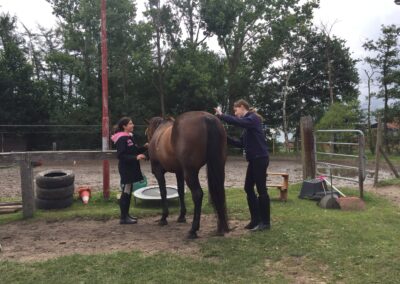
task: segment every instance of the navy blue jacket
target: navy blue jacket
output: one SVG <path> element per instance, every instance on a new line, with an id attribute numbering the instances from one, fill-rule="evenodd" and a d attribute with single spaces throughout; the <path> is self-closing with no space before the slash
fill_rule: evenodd
<path id="1" fill-rule="evenodd" d="M 263 157 L 268 157 L 268 152 L 267 145 L 264 134 L 262 129 L 262 125 L 261 120 L 255 113 L 251 112 L 247 112 L 245 116 L 241 118 L 238 118 L 234 116 L 222 114 L 223 115 L 219 115 L 220 119 L 232 125 L 238 126 L 244 128 L 243 132 L 239 140 L 229 137 L 227 141 L 230 145 L 240 148 L 244 148 L 246 155 L 246 159 L 248 161 Z"/>

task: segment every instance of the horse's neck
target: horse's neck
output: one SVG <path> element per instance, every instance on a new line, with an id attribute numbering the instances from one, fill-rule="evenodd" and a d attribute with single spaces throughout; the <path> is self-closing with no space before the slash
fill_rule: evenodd
<path id="1" fill-rule="evenodd" d="M 157 141 L 156 144 L 158 149 L 165 148 L 170 148 L 172 149 L 171 139 L 172 129 L 173 124 L 169 124 L 165 125 L 162 125 L 157 134 L 157 138 L 156 136 Z"/>

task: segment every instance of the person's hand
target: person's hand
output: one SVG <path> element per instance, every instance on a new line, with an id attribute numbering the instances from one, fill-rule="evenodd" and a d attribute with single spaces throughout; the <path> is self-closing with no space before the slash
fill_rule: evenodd
<path id="1" fill-rule="evenodd" d="M 145 158 L 147 157 L 143 154 L 140 154 L 138 155 L 137 156 L 137 160 L 147 159 Z"/>
<path id="2" fill-rule="evenodd" d="M 220 107 L 216 107 L 215 109 L 214 107 L 215 113 L 215 115 L 222 115 L 222 111 Z"/>
<path id="3" fill-rule="evenodd" d="M 148 148 L 149 144 L 150 143 L 145 143 L 143 146 L 143 147 Z"/>

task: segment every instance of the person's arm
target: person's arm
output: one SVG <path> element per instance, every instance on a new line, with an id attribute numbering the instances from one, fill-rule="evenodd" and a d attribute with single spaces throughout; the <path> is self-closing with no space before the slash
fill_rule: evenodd
<path id="1" fill-rule="evenodd" d="M 242 136 L 241 139 L 236 139 L 229 136 L 227 136 L 227 143 L 230 145 L 234 146 L 238 148 L 242 148 L 244 147 L 243 145 Z"/>
<path id="2" fill-rule="evenodd" d="M 137 156 L 136 155 L 128 154 L 127 151 L 127 138 L 123 137 L 121 137 L 117 142 L 116 144 L 117 154 L 118 159 L 122 161 L 127 162 L 137 160 Z"/>
<path id="3" fill-rule="evenodd" d="M 244 128 L 252 128 L 256 126 L 257 124 L 257 120 L 258 118 L 256 116 L 252 115 L 245 117 L 239 118 L 234 116 L 223 114 L 217 116 L 224 121 L 230 124 Z"/>
<path id="4" fill-rule="evenodd" d="M 140 147 L 138 147 L 137 150 L 138 154 L 142 154 L 145 153 L 148 149 L 148 147 L 144 146 Z"/>

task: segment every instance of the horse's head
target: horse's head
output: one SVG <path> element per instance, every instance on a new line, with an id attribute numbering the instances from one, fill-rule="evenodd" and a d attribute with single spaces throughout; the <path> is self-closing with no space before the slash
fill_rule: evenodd
<path id="1" fill-rule="evenodd" d="M 147 126 L 145 133 L 147 137 L 147 140 L 150 141 L 154 134 L 154 133 L 160 124 L 162 123 L 163 119 L 164 118 L 158 117 L 154 117 L 147 121 L 146 121 L 148 125 Z"/>

